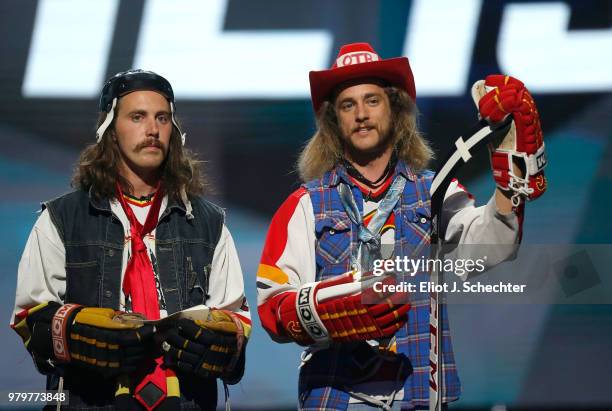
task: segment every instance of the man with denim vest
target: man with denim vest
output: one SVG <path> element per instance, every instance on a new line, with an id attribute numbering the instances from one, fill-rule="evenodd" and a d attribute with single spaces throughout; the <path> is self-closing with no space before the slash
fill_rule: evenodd
<path id="1" fill-rule="evenodd" d="M 263 325 L 275 342 L 295 342 L 306 347 L 300 368 L 299 410 L 392 409 L 427 409 L 429 402 L 430 299 L 428 293 L 411 293 L 407 299 L 372 290 L 370 273 L 373 260 L 409 256 L 429 245 L 431 226 L 430 191 L 433 175 L 426 167 L 432 156 L 431 148 L 416 128 L 415 84 L 407 58 L 381 59 L 367 43 L 343 45 L 331 69 L 310 73 L 311 97 L 319 128 L 301 153 L 297 168 L 304 183 L 281 206 L 272 219 L 257 275 L 258 311 Z M 529 94 L 520 81 L 507 76 L 495 75 L 477 83 L 473 90 L 481 118 L 499 124 L 510 112 L 515 124 L 501 145 L 491 148 L 492 162 L 497 188 L 486 206 L 475 207 L 473 197 L 454 179 L 445 194 L 442 211 L 443 240 L 448 244 L 519 244 L 524 200 L 537 198 L 547 187 L 542 171 L 529 166 L 537 154 L 543 156 L 543 143 L 537 110 Z M 460 389 L 451 342 L 446 307 L 442 304 L 442 400 L 445 404 L 460 398 Z M 428 281 L 429 275 L 425 272 L 415 276 L 416 281 Z M 511 256 L 509 252 L 496 260 L 492 265 Z M 380 280 L 393 285 L 392 276 Z"/>
<path id="2" fill-rule="evenodd" d="M 250 334 L 250 316 L 244 294 L 242 273 L 232 238 L 225 224 L 223 210 L 202 198 L 205 182 L 194 156 L 184 147 L 185 139 L 175 116 L 174 94 L 170 82 L 151 71 L 131 70 L 116 75 L 107 81 L 102 91 L 96 142 L 82 152 L 72 181 L 75 191 L 45 203 L 30 235 L 19 265 L 16 298 L 12 326 L 22 338 L 39 371 L 47 375 L 47 389 L 67 391 L 67 403 L 61 409 L 173 410 L 178 409 L 215 409 L 217 401 L 216 379 L 228 384 L 238 383 L 244 371 L 246 342 Z M 159 320 L 194 306 L 202 307 L 199 316 L 152 324 L 143 320 Z"/>

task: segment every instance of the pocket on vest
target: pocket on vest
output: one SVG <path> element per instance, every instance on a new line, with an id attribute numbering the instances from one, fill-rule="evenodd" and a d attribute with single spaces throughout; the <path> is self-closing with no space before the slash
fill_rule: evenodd
<path id="1" fill-rule="evenodd" d="M 402 237 L 408 240 L 408 244 L 413 244 L 417 248 L 422 245 L 429 244 L 430 240 L 431 220 L 431 214 L 429 208 L 423 207 L 416 207 L 402 210 L 403 226 L 403 230 Z"/>
<path id="2" fill-rule="evenodd" d="M 326 218 L 318 221 L 315 228 L 317 236 L 317 243 L 316 247 L 317 255 L 321 257 L 325 262 L 333 264 L 342 263 L 350 257 L 351 249 L 351 225 L 350 220 L 346 220 L 338 218 Z"/>
<path id="3" fill-rule="evenodd" d="M 92 261 L 66 263 L 66 291 L 65 302 L 77 303 L 88 306 L 99 306 L 99 300 L 100 272 L 98 260 Z"/>
<path id="4" fill-rule="evenodd" d="M 185 300 L 187 306 L 193 306 L 206 303 L 206 301 L 209 297 L 209 284 L 212 256 L 212 251 L 202 243 L 183 243 L 184 267 L 184 271 L 185 275 L 184 280 Z"/>

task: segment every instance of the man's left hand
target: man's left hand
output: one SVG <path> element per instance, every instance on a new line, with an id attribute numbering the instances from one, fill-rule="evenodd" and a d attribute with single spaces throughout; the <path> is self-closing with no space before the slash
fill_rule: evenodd
<path id="1" fill-rule="evenodd" d="M 512 196 L 512 203 L 515 207 L 519 205 L 523 197 L 531 201 L 541 196 L 546 189 L 547 184 L 543 170 L 546 164 L 546 160 L 543 137 L 539 114 L 534 100 L 522 82 L 510 76 L 498 75 L 490 75 L 484 80 L 477 81 L 472 88 L 472 96 L 478 107 L 480 117 L 491 123 L 497 123 L 503 120 L 506 116 L 511 115 L 514 121 L 510 131 L 500 143 L 491 147 L 491 160 L 494 178 L 499 188 Z M 519 168 L 521 172 L 517 172 L 515 165 Z"/>
<path id="2" fill-rule="evenodd" d="M 223 310 L 211 309 L 208 320 L 198 320 L 182 319 L 178 321 L 176 326 L 167 332 L 165 340 L 162 344 L 162 348 L 166 353 L 164 360 L 165 364 L 181 371 L 192 373 L 204 377 L 221 378 L 230 384 L 238 383 L 244 371 L 244 358 L 246 342 L 250 332 L 250 326 L 242 322 L 238 316 L 232 312 Z"/>

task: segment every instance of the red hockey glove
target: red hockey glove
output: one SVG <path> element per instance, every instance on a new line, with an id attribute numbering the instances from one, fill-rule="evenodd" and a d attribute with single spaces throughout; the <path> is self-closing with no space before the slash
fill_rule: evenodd
<path id="1" fill-rule="evenodd" d="M 545 149 L 538 110 L 532 97 L 522 82 L 510 76 L 498 75 L 488 75 L 486 79 L 477 81 L 472 88 L 472 96 L 478 107 L 480 117 L 492 123 L 501 122 L 507 115 L 512 115 L 514 121 L 509 132 L 499 145 L 490 145 L 492 169 L 497 186 L 504 191 L 513 191 L 512 203 L 516 208 L 521 202 L 521 198 L 532 200 L 541 196 L 546 189 L 547 183 L 543 170 L 546 165 Z M 513 164 L 517 164 L 523 172 L 523 177 L 515 174 Z"/>
<path id="2" fill-rule="evenodd" d="M 362 292 L 362 283 L 354 282 L 351 272 L 341 276 L 318 282 L 303 285 L 297 292 L 288 292 L 280 303 L 278 311 L 278 321 L 289 336 L 301 345 L 322 344 L 333 342 L 361 341 L 392 336 L 407 320 L 407 314 L 410 308 L 410 304 L 395 304 L 388 293 L 376 293 L 371 287 Z M 391 278 L 380 278 L 379 281 L 386 284 L 396 282 Z M 376 304 L 365 304 L 361 301 L 372 301 L 373 297 Z"/>

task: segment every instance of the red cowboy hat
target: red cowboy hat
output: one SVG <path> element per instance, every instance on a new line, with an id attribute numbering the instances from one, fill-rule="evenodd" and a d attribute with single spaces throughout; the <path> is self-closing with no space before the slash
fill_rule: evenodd
<path id="1" fill-rule="evenodd" d="M 362 78 L 376 78 L 381 79 L 390 85 L 403 89 L 415 100 L 416 94 L 414 80 L 408 59 L 404 57 L 385 59 L 379 57 L 368 43 L 354 43 L 342 46 L 331 69 L 319 71 L 311 71 L 309 75 L 312 103 L 316 114 L 323 102 L 329 99 L 331 95 L 338 85 L 345 82 Z"/>

